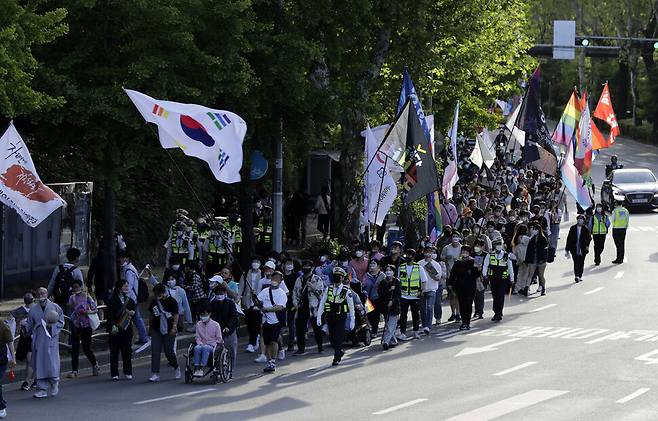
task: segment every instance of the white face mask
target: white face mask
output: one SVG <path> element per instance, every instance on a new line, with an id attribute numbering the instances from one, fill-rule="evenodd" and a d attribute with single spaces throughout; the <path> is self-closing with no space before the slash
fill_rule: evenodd
<path id="1" fill-rule="evenodd" d="M 290 271 L 292 271 L 294 269 L 294 265 L 290 264 L 285 266 L 285 270 Z"/>
<path id="2" fill-rule="evenodd" d="M 340 263 L 341 267 L 345 268 L 348 267 L 349 262 L 348 261 L 344 261 Z"/>
<path id="3" fill-rule="evenodd" d="M 393 278 L 393 273 L 394 275 L 393 271 L 386 271 L 385 273 L 387 277 L 391 278 L 392 276 Z"/>
<path id="4" fill-rule="evenodd" d="M 370 271 L 375 271 L 377 269 L 377 265 L 370 265 L 369 268 Z"/>
<path id="5" fill-rule="evenodd" d="M 438 257 L 437 253 L 432 253 L 431 255 L 432 259 L 436 259 Z"/>
<path id="6" fill-rule="evenodd" d="M 207 323 L 210 319 L 210 317 L 208 316 L 200 316 L 200 320 L 205 323 Z"/>
<path id="7" fill-rule="evenodd" d="M 480 253 L 482 250 L 482 248 L 478 246 L 475 246 L 474 249 L 475 253 Z"/>
<path id="8" fill-rule="evenodd" d="M 176 264 L 177 265 L 173 265 L 171 266 L 172 270 L 175 270 L 176 271 L 180 269 L 180 265 Z"/>
<path id="9" fill-rule="evenodd" d="M 216 296 L 218 300 L 223 301 L 225 298 L 226 300 L 226 294 L 219 294 Z"/>
<path id="10" fill-rule="evenodd" d="M 531 231 L 531 235 L 534 236 L 538 234 L 538 230 L 534 229 L 532 230 Z"/>
<path id="11" fill-rule="evenodd" d="M 174 280 L 170 280 L 166 282 L 168 283 L 167 284 L 169 288 L 174 288 L 176 285 L 176 281 Z"/>
<path id="12" fill-rule="evenodd" d="M 260 267 L 260 263 L 256 262 L 252 262 L 251 267 L 254 270 L 258 270 Z"/>
<path id="13" fill-rule="evenodd" d="M 320 257 L 320 262 L 324 263 L 325 262 L 327 261 L 327 256 L 324 256 L 324 255 Z"/>
<path id="14" fill-rule="evenodd" d="M 355 255 L 358 259 L 359 258 L 363 257 L 364 253 L 363 251 L 356 251 Z"/>
<path id="15" fill-rule="evenodd" d="M 502 251 L 503 247 L 502 245 L 496 245 L 495 247 L 496 251 Z"/>

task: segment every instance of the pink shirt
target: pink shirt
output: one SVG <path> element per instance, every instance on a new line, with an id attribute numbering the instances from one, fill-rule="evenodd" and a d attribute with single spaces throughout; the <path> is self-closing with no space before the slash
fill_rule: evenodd
<path id="1" fill-rule="evenodd" d="M 210 319 L 207 323 L 201 321 L 197 322 L 196 327 L 196 345 L 209 345 L 213 346 L 218 343 L 222 343 L 223 341 L 220 325 L 215 320 Z"/>
<path id="2" fill-rule="evenodd" d="M 355 271 L 357 279 L 361 282 L 363 282 L 365 277 L 366 272 L 368 271 L 369 260 L 365 257 L 361 259 L 352 259 L 350 264 L 351 268 Z"/>

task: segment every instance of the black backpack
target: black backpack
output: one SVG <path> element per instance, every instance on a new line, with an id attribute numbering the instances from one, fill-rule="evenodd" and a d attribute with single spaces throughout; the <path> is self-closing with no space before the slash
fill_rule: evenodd
<path id="1" fill-rule="evenodd" d="M 57 303 L 67 303 L 69 299 L 71 294 L 71 290 L 73 279 L 73 272 L 77 267 L 73 265 L 67 269 L 62 265 L 60 265 L 58 273 L 55 280 L 53 292 L 54 300 Z"/>
<path id="2" fill-rule="evenodd" d="M 136 291 L 137 303 L 143 303 L 147 301 L 149 297 L 149 290 L 148 286 L 146 282 L 140 278 L 138 276 L 136 272 L 130 269 L 127 270 L 135 273 L 135 274 L 138 279 L 138 290 Z"/>

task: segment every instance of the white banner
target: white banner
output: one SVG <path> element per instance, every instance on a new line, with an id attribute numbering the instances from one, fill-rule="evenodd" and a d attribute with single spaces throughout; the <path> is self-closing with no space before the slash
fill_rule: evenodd
<path id="1" fill-rule="evenodd" d="M 24 222 L 31 227 L 37 226 L 59 207 L 66 206 L 66 202 L 40 180 L 29 152 L 27 146 L 11 122 L 9 127 L 0 139 L 0 191 L 0 201 L 7 206 L 13 208 L 21 217 Z"/>
<path id="2" fill-rule="evenodd" d="M 365 132 L 366 142 L 366 165 L 370 162 L 365 178 L 366 182 L 367 210 L 369 222 L 374 223 L 381 226 L 385 217 L 397 196 L 397 187 L 393 178 L 389 172 L 388 168 L 393 164 L 391 159 L 377 150 L 385 134 L 386 130 L 377 130 L 377 135 L 368 127 Z"/>
<path id="3" fill-rule="evenodd" d="M 139 92 L 125 89 L 127 93 L 145 120 L 158 126 L 159 137 L 162 148 L 180 148 L 186 155 L 198 158 L 207 162 L 216 179 L 221 182 L 230 183 L 239 182 L 243 158 L 242 145 L 247 129 L 246 122 L 238 115 L 228 111 L 212 109 L 199 105 L 157 100 Z"/>

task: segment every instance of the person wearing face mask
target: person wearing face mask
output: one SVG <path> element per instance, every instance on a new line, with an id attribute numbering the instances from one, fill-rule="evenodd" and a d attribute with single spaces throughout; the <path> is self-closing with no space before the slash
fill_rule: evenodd
<path id="1" fill-rule="evenodd" d="M 498 239 L 502 240 L 502 234 L 496 228 L 496 223 L 492 220 L 491 220 L 486 223 L 486 233 L 485 235 L 493 242 Z"/>
<path id="2" fill-rule="evenodd" d="M 107 322 L 106 326 L 109 335 L 108 337 L 110 352 L 110 373 L 112 380 L 119 380 L 119 354 L 121 354 L 124 374 L 127 380 L 132 380 L 132 338 L 133 332 L 131 321 L 136 309 L 136 303 L 129 297 L 129 285 L 127 281 L 123 280 L 119 280 L 116 284 L 112 295 L 108 303 L 106 312 L 107 318 Z"/>
<path id="3" fill-rule="evenodd" d="M 474 293 L 474 311 L 472 319 L 477 320 L 483 319 L 484 315 L 484 308 L 485 292 L 488 287 L 488 282 L 481 276 L 482 268 L 484 264 L 484 260 L 488 257 L 488 253 L 484 249 L 484 242 L 481 240 L 477 240 L 474 245 L 470 254 L 473 259 L 473 264 L 478 272 L 478 276 L 476 280 L 476 289 Z"/>
<path id="4" fill-rule="evenodd" d="M 76 248 L 69 248 L 66 254 L 67 262 L 56 267 L 53 272 L 48 287 L 48 294 L 58 306 L 67 311 L 67 307 L 68 301 L 71 295 L 71 285 L 74 280 L 78 281 L 84 286 L 84 281 L 82 272 L 77 266 L 81 252 Z"/>
<path id="5" fill-rule="evenodd" d="M 189 301 L 192 321 L 197 321 L 200 314 L 200 310 L 206 304 L 207 297 L 203 289 L 203 283 L 201 277 L 197 272 L 193 266 L 186 266 L 184 269 L 184 290 Z"/>
<path id="6" fill-rule="evenodd" d="M 260 309 L 263 315 L 262 326 L 263 343 L 265 346 L 267 364 L 263 371 L 270 374 L 276 370 L 276 359 L 279 354 L 279 347 L 281 328 L 285 320 L 285 308 L 287 301 L 287 296 L 281 287 L 283 284 L 282 280 L 283 276 L 282 272 L 276 271 L 271 274 L 270 282 L 258 295 L 258 299 L 260 303 Z"/>
<path id="7" fill-rule="evenodd" d="M 466 206 L 463 211 L 456 224 L 455 228 L 460 232 L 466 229 L 471 229 L 475 224 L 475 220 L 472 216 L 472 210 Z"/>
<path id="8" fill-rule="evenodd" d="M 567 237 L 565 251 L 565 257 L 569 258 L 571 256 L 573 260 L 575 282 L 577 283 L 582 282 L 582 276 L 584 268 L 584 261 L 589 249 L 589 244 L 591 240 L 591 235 L 589 230 L 585 224 L 585 215 L 579 214 L 577 217 L 577 222 L 575 225 L 571 226 Z"/>
<path id="9" fill-rule="evenodd" d="M 541 228 L 539 222 L 532 222 L 530 225 L 530 239 L 527 246 L 524 260 L 527 265 L 527 279 L 523 282 L 527 288 L 531 284 L 533 276 L 536 274 L 539 282 L 537 293 L 541 292 L 545 296 L 545 277 L 544 275 L 547 263 L 548 251 L 548 241 Z"/>
<path id="10" fill-rule="evenodd" d="M 129 295 L 132 300 L 137 303 L 137 299 L 139 284 L 139 280 L 137 271 L 134 265 L 130 261 L 130 254 L 125 250 L 118 253 L 118 259 L 120 267 L 120 279 L 126 281 L 129 286 Z M 137 306 L 132 320 L 137 330 L 138 338 L 136 345 L 143 345 L 147 343 L 149 339 L 146 329 L 139 307 Z"/>
<path id="11" fill-rule="evenodd" d="M 550 210 L 548 210 L 550 226 L 549 224 L 550 231 L 548 257 L 547 262 L 550 263 L 554 262 L 555 257 L 558 244 L 560 229 L 560 223 L 562 219 L 562 212 L 558 205 L 558 200 L 551 200 Z"/>
<path id="12" fill-rule="evenodd" d="M 501 238 L 493 242 L 494 250 L 484 261 L 482 272 L 483 277 L 487 279 L 490 284 L 492 295 L 494 316 L 491 321 L 501 321 L 503 316 L 503 309 L 506 292 L 513 282 L 514 276 L 512 262 L 507 252 L 503 250 L 503 244 Z"/>
<path id="13" fill-rule="evenodd" d="M 515 272 L 517 275 L 512 294 L 520 294 L 528 296 L 529 283 L 531 279 L 531 274 L 529 274 L 529 266 L 526 260 L 527 249 L 531 238 L 528 234 L 528 227 L 524 224 L 519 224 L 516 227 L 513 239 L 511 244 L 512 248 L 512 252 L 516 258 L 516 265 Z M 538 229 L 536 226 L 531 229 L 530 235 L 534 237 L 538 235 Z"/>
<path id="14" fill-rule="evenodd" d="M 285 326 L 287 326 L 288 334 L 288 346 L 287 351 L 292 353 L 296 341 L 295 326 L 295 320 L 296 312 L 294 308 L 292 294 L 288 294 L 288 301 L 286 305 L 286 321 Z M 296 272 L 294 262 L 290 257 L 283 261 L 283 281 L 288 291 L 294 291 L 294 286 L 298 276 L 298 272 Z"/>
<path id="15" fill-rule="evenodd" d="M 239 284 L 234 280 L 232 270 L 228 266 L 221 268 L 220 275 L 222 279 L 226 284 L 227 288 L 227 294 L 229 298 L 239 304 Z"/>
<path id="16" fill-rule="evenodd" d="M 169 277 L 164 284 L 166 288 L 166 295 L 173 298 L 178 303 L 179 309 L 178 313 L 180 316 L 178 319 L 178 331 L 183 331 L 184 327 L 184 323 L 192 324 L 193 320 L 188 298 L 185 290 L 181 287 L 177 286 L 176 281 L 173 277 Z"/>
<path id="17" fill-rule="evenodd" d="M 382 267 L 385 267 L 389 265 L 394 265 L 396 268 L 396 272 L 403 264 L 407 264 L 405 258 L 401 256 L 402 250 L 402 243 L 399 241 L 394 241 L 390 247 L 390 254 L 384 257 L 381 261 Z"/>
<path id="18" fill-rule="evenodd" d="M 405 258 L 407 263 L 399 267 L 398 274 L 398 278 L 400 282 L 402 293 L 400 305 L 401 307 L 399 323 L 400 334 L 397 339 L 403 340 L 420 338 L 420 310 L 419 295 L 421 295 L 421 266 L 414 261 L 416 251 L 412 249 L 407 249 Z M 407 318 L 409 310 L 412 312 L 413 335 L 406 336 Z"/>
<path id="19" fill-rule="evenodd" d="M 161 355 L 163 348 L 169 364 L 174 370 L 174 379 L 180 379 L 181 375 L 181 371 L 177 361 L 175 350 L 175 341 L 178 330 L 177 328 L 179 316 L 179 305 L 174 298 L 167 294 L 167 288 L 162 284 L 156 284 L 153 289 L 154 298 L 149 305 L 149 310 L 151 314 L 150 323 L 151 345 L 151 368 L 152 374 L 148 381 L 153 383 L 159 381 L 160 363 Z"/>
<path id="20" fill-rule="evenodd" d="M 323 321 L 327 324 L 331 343 L 334 350 L 333 366 L 337 366 L 340 362 L 344 354 L 342 350 L 343 337 L 345 332 L 346 320 L 350 320 L 349 331 L 353 330 L 355 317 L 352 293 L 349 288 L 343 285 L 343 280 L 347 275 L 345 271 L 341 268 L 335 268 L 333 276 L 333 284 L 325 289 L 319 304 L 316 320 L 317 325 L 322 327 Z"/>
<path id="21" fill-rule="evenodd" d="M 224 283 L 218 283 L 213 292 L 215 299 L 210 303 L 208 308 L 212 319 L 219 323 L 221 327 L 224 343 L 231 357 L 232 367 L 236 367 L 237 357 L 237 345 L 238 347 L 237 331 L 239 324 L 237 304 L 228 296 L 229 289 L 228 284 Z"/>
<path id="22" fill-rule="evenodd" d="M 23 305 L 12 311 L 17 324 L 17 329 L 20 336 L 16 348 L 16 361 L 25 361 L 25 377 L 20 390 L 27 391 L 36 385 L 33 370 L 31 363 L 32 353 L 32 341 L 31 337 L 27 332 L 27 321 L 30 309 L 34 304 L 34 295 L 30 292 L 26 292 L 23 297 Z"/>
<path id="23" fill-rule="evenodd" d="M 457 232 L 451 236 L 451 243 L 444 247 L 441 252 L 441 260 L 445 262 L 448 275 L 449 275 L 455 262 L 460 258 L 462 245 L 461 242 L 461 238 Z M 451 315 L 448 320 L 449 322 L 456 321 L 460 321 L 461 319 L 459 311 L 458 301 L 453 287 L 448 286 L 448 297 L 451 309 Z"/>
<path id="24" fill-rule="evenodd" d="M 475 224 L 472 228 L 471 234 L 466 237 L 463 243 L 472 247 L 473 247 L 476 241 L 479 240 L 483 241 L 484 245 L 483 247 L 485 252 L 491 251 L 492 249 L 491 241 L 487 235 L 483 233 L 483 229 L 481 225 Z"/>
<path id="25" fill-rule="evenodd" d="M 374 240 L 370 242 L 371 251 L 369 257 L 370 260 L 376 260 L 380 261 L 384 258 L 384 254 L 381 253 L 381 244 L 378 240 Z"/>
<path id="26" fill-rule="evenodd" d="M 397 344 L 395 336 L 395 332 L 398 322 L 400 311 L 401 289 L 399 280 L 395 275 L 395 266 L 390 265 L 386 267 L 385 275 L 385 279 L 379 283 L 378 290 L 380 309 L 385 321 L 385 325 L 382 334 L 382 346 L 385 351 Z"/>
<path id="27" fill-rule="evenodd" d="M 293 305 L 297 312 L 296 325 L 297 349 L 294 355 L 300 356 L 306 354 L 306 334 L 309 319 L 315 321 L 319 304 L 324 288 L 324 284 L 319 276 L 313 273 L 313 262 L 309 260 L 305 260 L 302 265 L 302 274 L 296 279 L 292 295 Z M 311 323 L 318 349 L 318 353 L 322 353 L 323 349 L 322 338 L 323 340 L 323 333 L 320 327 L 315 323 Z"/>
<path id="28" fill-rule="evenodd" d="M 605 240 L 611 223 L 601 204 L 597 204 L 595 208 L 595 213 L 590 219 L 588 227 L 592 235 L 594 246 L 594 262 L 596 266 L 599 266 L 601 262 L 601 255 L 603 252 L 605 244 Z"/>
<path id="29" fill-rule="evenodd" d="M 260 269 L 261 262 L 259 258 L 253 257 L 248 271 L 244 273 L 240 281 L 239 288 L 239 295 L 241 304 L 245 314 L 245 321 L 249 337 L 246 352 L 254 353 L 258 347 L 258 337 L 260 332 L 262 316 L 255 303 L 254 298 L 258 291 L 258 285 L 263 275 Z"/>
<path id="30" fill-rule="evenodd" d="M 462 318 L 462 322 L 459 329 L 462 330 L 470 330 L 470 324 L 473 301 L 477 290 L 478 271 L 474 264 L 474 260 L 470 255 L 470 246 L 464 245 L 461 249 L 460 259 L 455 262 L 452 269 L 448 283 L 454 288 L 459 302 L 459 310 Z"/>
<path id="31" fill-rule="evenodd" d="M 257 290 L 259 293 L 268 288 L 271 284 L 273 275 L 275 274 L 276 266 L 272 260 L 268 260 L 263 266 L 263 277 L 259 282 Z M 261 340 L 260 347 L 260 355 L 253 361 L 260 363 L 268 361 L 267 354 L 266 343 Z M 280 289 L 286 296 L 290 293 L 285 283 L 281 282 L 280 284 L 277 284 L 277 289 Z M 285 359 L 285 349 L 278 347 L 278 358 L 281 360 Z M 279 328 L 285 327 L 285 317 L 281 322 Z M 262 336 L 263 325 L 261 325 L 261 334 Z"/>
<path id="32" fill-rule="evenodd" d="M 71 349 L 71 362 L 72 370 L 67 376 L 67 378 L 74 378 L 78 376 L 80 342 L 82 342 L 82 348 L 92 367 L 92 372 L 93 376 L 99 376 L 100 370 L 96 358 L 91 348 L 91 344 L 93 331 L 89 317 L 90 314 L 97 314 L 96 302 L 90 297 L 86 293 L 83 289 L 80 281 L 74 280 L 72 284 L 72 294 L 68 303 L 69 312 L 71 319 L 71 331 L 70 335 Z"/>
<path id="33" fill-rule="evenodd" d="M 355 249 L 354 255 L 350 263 L 350 268 L 355 272 L 356 277 L 360 282 L 364 282 L 365 276 L 368 270 L 368 265 L 369 259 L 365 255 L 365 248 L 362 244 L 358 244 Z"/>
<path id="34" fill-rule="evenodd" d="M 365 297 L 371 301 L 374 307 L 374 308 L 368 315 L 368 319 L 371 326 L 371 332 L 374 337 L 377 333 L 381 314 L 381 306 L 379 302 L 378 287 L 380 282 L 384 280 L 385 276 L 381 269 L 379 260 L 370 260 L 368 270 L 365 276 L 364 287 Z"/>
<path id="35" fill-rule="evenodd" d="M 50 396 L 57 396 L 59 391 L 60 362 L 59 347 L 59 334 L 64 326 L 64 313 L 58 305 L 48 299 L 48 289 L 41 287 L 36 292 L 37 303 L 30 308 L 26 328 L 28 335 L 31 335 L 33 343 L 32 350 L 32 364 L 37 382 L 37 391 L 34 395 L 35 398 L 46 398 L 50 390 Z"/>
<path id="36" fill-rule="evenodd" d="M 217 344 L 223 343 L 222 331 L 218 322 L 211 319 L 209 310 L 205 307 L 199 310 L 200 320 L 196 323 L 195 336 L 195 340 L 196 344 L 194 348 L 194 368 L 193 377 L 203 377 L 204 373 L 203 369 L 207 366 L 209 357 L 211 356 L 214 348 Z"/>
<path id="37" fill-rule="evenodd" d="M 320 277 L 324 283 L 325 287 L 331 285 L 333 273 L 334 265 L 333 261 L 331 260 L 330 253 L 326 251 L 322 251 L 320 254 L 318 263 L 313 272 Z"/>
<path id="38" fill-rule="evenodd" d="M 190 260 L 194 259 L 195 249 L 195 245 L 187 231 L 188 227 L 184 222 L 179 220 L 175 224 L 171 231 L 169 239 L 165 244 L 167 250 L 166 257 L 166 262 L 170 261 L 172 257 L 176 257 L 181 264 L 184 265 Z M 166 267 L 170 267 L 170 263 L 169 265 Z"/>
<path id="39" fill-rule="evenodd" d="M 421 287 L 422 295 L 420 304 L 421 310 L 421 318 L 424 334 L 429 335 L 431 330 L 434 317 L 434 311 L 437 293 L 442 277 L 442 269 L 439 263 L 434 260 L 434 256 L 436 256 L 436 250 L 430 244 L 424 248 L 424 259 L 419 261 L 421 280 Z"/>

